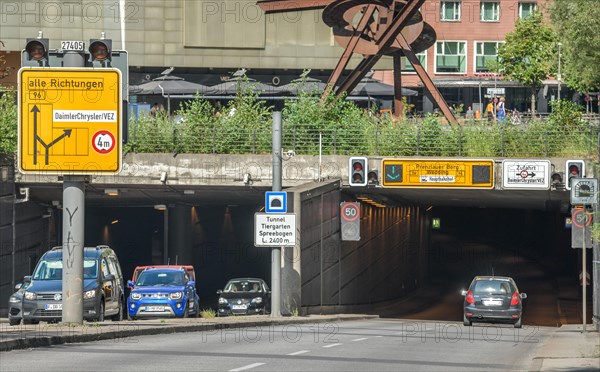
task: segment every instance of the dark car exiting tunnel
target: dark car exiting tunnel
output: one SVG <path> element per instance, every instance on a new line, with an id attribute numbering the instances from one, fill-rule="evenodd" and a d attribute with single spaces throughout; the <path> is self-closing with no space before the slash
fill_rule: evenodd
<path id="1" fill-rule="evenodd" d="M 264 280 L 256 278 L 240 278 L 236 279 L 232 279 L 228 282 L 223 290 L 218 290 L 219 298 L 218 316 L 235 315 L 265 314 L 270 311 L 270 300 L 271 292 Z"/>
<path id="2" fill-rule="evenodd" d="M 509 277 L 487 276 L 479 276 L 474 278 L 468 290 L 463 293 L 465 297 L 464 306 L 464 326 L 471 326 L 473 322 L 506 322 L 513 323 L 515 328 L 521 328 L 522 322 L 522 311 L 523 307 L 522 300 L 528 297 L 525 293 L 520 293 L 513 279 Z"/>

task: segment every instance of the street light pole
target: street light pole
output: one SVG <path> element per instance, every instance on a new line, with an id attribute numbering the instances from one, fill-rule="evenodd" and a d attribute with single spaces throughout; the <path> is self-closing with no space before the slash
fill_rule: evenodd
<path id="1" fill-rule="evenodd" d="M 562 44 L 560 42 L 556 45 L 558 45 L 558 72 L 557 76 L 558 84 L 558 93 L 557 95 L 559 102 L 561 98 L 561 48 Z"/>

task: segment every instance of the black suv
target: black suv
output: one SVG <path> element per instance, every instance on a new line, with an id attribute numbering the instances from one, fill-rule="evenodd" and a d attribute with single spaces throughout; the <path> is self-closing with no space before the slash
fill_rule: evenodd
<path id="1" fill-rule="evenodd" d="M 83 318 L 92 321 L 103 321 L 106 316 L 111 316 L 113 320 L 119 321 L 123 319 L 124 300 L 124 282 L 120 266 L 115 252 L 107 246 L 101 245 L 95 247 L 84 247 L 83 268 Z M 25 277 L 25 282 L 29 282 L 23 295 L 22 310 L 22 317 L 24 324 L 34 324 L 40 321 L 56 322 L 62 320 L 62 247 L 55 247 L 43 255 L 37 264 L 32 277 Z"/>

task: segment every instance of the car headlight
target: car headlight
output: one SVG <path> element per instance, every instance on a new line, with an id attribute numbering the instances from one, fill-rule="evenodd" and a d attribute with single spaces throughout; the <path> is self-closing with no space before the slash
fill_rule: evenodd
<path id="1" fill-rule="evenodd" d="M 262 303 L 262 299 L 261 297 L 257 297 L 253 299 L 252 302 L 258 304 Z"/>
<path id="2" fill-rule="evenodd" d="M 25 295 L 25 299 L 30 300 L 36 300 L 37 298 L 37 297 L 36 293 L 31 292 L 27 292 L 26 290 Z"/>
<path id="3" fill-rule="evenodd" d="M 12 296 L 9 298 L 9 302 L 12 303 L 17 303 L 21 302 L 21 299 L 17 297 L 13 296 Z"/>
<path id="4" fill-rule="evenodd" d="M 89 299 L 94 298 L 96 294 L 96 290 L 91 290 L 84 292 L 83 297 L 85 299 Z"/>
<path id="5" fill-rule="evenodd" d="M 134 300 L 138 300 L 142 298 L 142 295 L 140 293 L 132 292 L 130 295 L 131 299 Z"/>
<path id="6" fill-rule="evenodd" d="M 170 299 L 173 300 L 181 299 L 183 295 L 183 293 L 181 292 L 173 292 L 175 293 L 170 293 L 169 296 Z"/>
<path id="7" fill-rule="evenodd" d="M 226 299 L 222 297 L 220 297 L 219 300 L 219 304 L 226 304 L 228 303 L 227 299 Z"/>

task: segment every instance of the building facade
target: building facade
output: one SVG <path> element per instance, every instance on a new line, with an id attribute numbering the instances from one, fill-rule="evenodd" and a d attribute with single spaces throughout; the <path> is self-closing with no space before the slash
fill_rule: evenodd
<path id="1" fill-rule="evenodd" d="M 59 49 L 62 41 L 79 40 L 88 44 L 89 39 L 98 38 L 103 31 L 113 42 L 113 50 L 128 50 L 130 71 L 128 84 L 135 85 L 149 81 L 166 68 L 175 67 L 175 74 L 188 80 L 210 86 L 228 79 L 231 73 L 241 68 L 247 69 L 249 76 L 261 82 L 279 86 L 297 78 L 306 69 L 311 69 L 310 77 L 326 80 L 338 61 L 343 49 L 335 43 L 332 31 L 321 21 L 322 9 L 265 15 L 254 0 L 168 0 L 160 1 L 104 0 L 76 2 L 41 0 L 36 1 L 0 2 L 0 47 L 7 62 L 8 72 L 0 80 L 0 84 L 14 85 L 26 38 L 36 37 L 39 30 L 50 40 L 50 49 Z M 496 48 L 514 27 L 515 20 L 545 6 L 547 0 L 426 0 L 421 10 L 424 20 L 435 28 L 437 39 L 436 45 L 417 55 L 450 105 L 464 105 L 464 111 L 469 106 L 483 103 L 490 87 L 508 97 L 508 107 L 526 108 L 528 98 L 524 88 L 489 73 L 486 63 L 496 58 Z M 430 112 L 434 110 L 433 103 L 423 94 L 422 85 L 409 63 L 404 63 L 403 86 L 419 89 L 419 97 L 410 97 L 417 111 Z M 386 56 L 375 67 L 375 77 L 388 82 L 392 81 L 392 60 Z M 556 86 L 541 93 L 539 111 L 547 111 L 547 102 L 556 92 Z M 350 61 L 348 68 L 354 68 L 360 60 L 357 56 Z"/>

